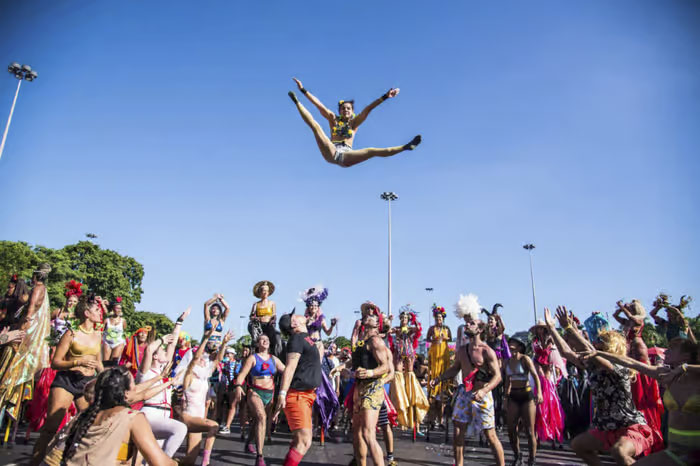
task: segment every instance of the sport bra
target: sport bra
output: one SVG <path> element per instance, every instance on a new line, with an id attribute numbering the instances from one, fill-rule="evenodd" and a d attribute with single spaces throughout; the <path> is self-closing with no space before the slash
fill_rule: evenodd
<path id="1" fill-rule="evenodd" d="M 99 355 L 101 348 L 101 343 L 99 340 L 95 345 L 91 346 L 82 344 L 73 339 L 70 344 L 69 350 L 68 351 L 70 355 L 76 358 L 84 356 L 93 355 Z"/>
<path id="2" fill-rule="evenodd" d="M 259 303 L 256 303 L 256 313 L 257 317 L 259 317 L 272 316 L 274 313 L 273 309 L 271 305 L 269 305 L 266 307 L 261 307 Z"/>
<path id="3" fill-rule="evenodd" d="M 254 354 L 255 360 L 256 361 L 255 366 L 251 369 L 250 374 L 252 377 L 273 376 L 276 372 L 276 365 L 274 360 L 271 355 L 267 360 L 263 360 L 258 354 Z"/>
<path id="4" fill-rule="evenodd" d="M 525 371 L 522 365 L 521 361 L 517 360 L 516 363 L 516 369 L 512 371 L 510 363 L 506 363 L 506 375 L 510 377 L 514 381 L 528 381 L 528 375 Z"/>
<path id="5" fill-rule="evenodd" d="M 204 329 L 206 331 L 211 330 L 212 328 L 212 324 L 210 319 L 209 321 L 205 322 Z M 215 329 L 216 332 L 222 332 L 223 328 L 221 322 L 222 321 L 219 321 L 216 328 Z"/>
<path id="6" fill-rule="evenodd" d="M 689 397 L 680 411 L 684 413 L 700 415 L 700 394 L 694 394 Z M 678 404 L 668 388 L 663 395 L 663 400 L 666 407 L 670 411 L 675 411 L 679 410 Z"/>

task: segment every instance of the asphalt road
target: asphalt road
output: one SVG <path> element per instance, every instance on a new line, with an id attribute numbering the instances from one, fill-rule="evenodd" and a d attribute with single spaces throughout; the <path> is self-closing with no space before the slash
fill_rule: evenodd
<path id="1" fill-rule="evenodd" d="M 450 444 L 445 444 L 444 433 L 433 432 L 429 443 L 423 437 L 414 443 L 409 432 L 403 433 L 397 430 L 395 434 L 394 456 L 400 465 L 440 466 L 453 464 L 452 449 Z M 239 430 L 237 426 L 230 435 L 218 435 L 212 455 L 212 465 L 227 465 L 254 466 L 256 456 L 244 452 L 244 445 L 240 438 Z M 320 446 L 316 438 L 313 446 L 300 465 L 346 466 L 352 460 L 352 444 L 345 442 L 337 442 L 326 441 L 325 446 Z M 21 442 L 13 446 L 0 446 L 0 465 L 22 465 L 27 464 L 37 434 L 33 434 L 28 445 Z M 583 464 L 566 445 L 563 450 L 547 448 L 541 448 L 537 456 L 537 465 L 578 465 Z M 272 444 L 265 447 L 265 458 L 268 465 L 281 465 L 287 452 L 290 438 L 289 433 L 274 433 Z M 480 446 L 475 439 L 469 439 L 465 446 L 465 466 L 486 465 L 495 464 L 489 448 Z M 500 435 L 506 455 L 506 465 L 510 465 L 513 460 L 513 455 L 506 435 Z M 525 447 L 524 455 L 526 458 L 526 441 L 523 437 L 520 445 Z M 609 457 L 604 459 L 605 464 L 614 464 Z"/>

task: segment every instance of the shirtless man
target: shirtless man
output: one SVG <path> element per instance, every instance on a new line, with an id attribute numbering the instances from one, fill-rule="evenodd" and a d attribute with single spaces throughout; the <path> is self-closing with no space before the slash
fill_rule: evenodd
<path id="1" fill-rule="evenodd" d="M 483 431 L 490 445 L 498 466 L 504 466 L 505 459 L 503 449 L 495 431 L 494 403 L 491 391 L 501 382 L 501 375 L 497 358 L 494 352 L 481 338 L 486 324 L 480 320 L 480 310 L 471 309 L 463 313 L 465 320 L 465 331 L 469 338 L 469 344 L 456 352 L 454 364 L 439 377 L 431 380 L 430 385 L 434 386 L 456 376 L 460 370 L 466 375 L 456 393 L 453 413 L 455 466 L 463 466 L 463 454 L 465 431 L 469 431 L 470 436 Z M 457 306 L 459 312 L 461 299 Z"/>
<path id="2" fill-rule="evenodd" d="M 413 150 L 421 141 L 421 136 L 417 135 L 408 143 L 404 145 L 386 148 L 368 148 L 356 150 L 352 149 L 355 134 L 358 128 L 365 120 L 371 111 L 387 99 L 396 97 L 399 93 L 399 88 L 393 88 L 367 106 L 359 115 L 354 114 L 354 100 L 341 100 L 338 104 L 338 115 L 327 108 L 318 99 L 305 89 L 299 79 L 293 78 L 299 89 L 311 102 L 328 122 L 330 127 L 331 135 L 330 139 L 326 135 L 320 125 L 313 118 L 311 114 L 299 101 L 294 92 L 290 91 L 288 94 L 296 106 L 304 121 L 312 130 L 321 153 L 327 162 L 343 167 L 349 167 L 365 161 L 373 157 L 388 157 L 407 150 Z"/>

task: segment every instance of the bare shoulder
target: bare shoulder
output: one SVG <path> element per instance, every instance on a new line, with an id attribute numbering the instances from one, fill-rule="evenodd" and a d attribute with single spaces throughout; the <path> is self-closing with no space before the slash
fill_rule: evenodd
<path id="1" fill-rule="evenodd" d="M 485 343 L 482 343 L 479 348 L 482 352 L 483 357 L 486 359 L 493 360 L 497 359 L 494 350 L 489 346 Z"/>

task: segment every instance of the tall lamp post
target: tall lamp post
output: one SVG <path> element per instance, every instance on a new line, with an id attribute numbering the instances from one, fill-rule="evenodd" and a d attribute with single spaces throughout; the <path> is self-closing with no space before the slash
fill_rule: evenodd
<path id="1" fill-rule="evenodd" d="M 31 66 L 27 65 L 21 65 L 17 62 L 13 62 L 8 67 L 8 72 L 14 75 L 18 82 L 10 112 L 6 125 L 0 146 L 0 157 L 1 159 L 4 148 L 11 121 L 20 89 L 21 84 L 23 80 L 32 81 L 38 77 L 37 71 L 32 70 Z"/>
<path id="2" fill-rule="evenodd" d="M 529 258 L 531 279 L 531 283 L 533 303 L 533 307 L 535 324 L 537 323 L 537 310 L 536 299 L 534 278 L 532 258 L 533 256 L 532 252 L 535 248 L 534 244 L 529 243 L 522 246 L 524 249 L 528 250 L 529 254 Z"/>
<path id="3" fill-rule="evenodd" d="M 428 342 L 428 336 L 427 332 L 430 327 L 430 318 L 431 320 L 430 312 L 427 308 L 426 310 L 427 318 L 427 324 L 425 332 L 425 353 L 427 356 Z M 426 287 L 425 290 L 427 293 L 429 297 L 430 297 L 434 289 L 431 287 Z M 430 298 L 429 300 L 429 306 L 430 304 Z"/>
<path id="4" fill-rule="evenodd" d="M 394 192 L 383 192 L 380 196 L 381 199 L 387 201 L 388 205 L 388 300 L 387 315 L 392 315 L 391 304 L 391 280 L 392 276 L 391 269 L 391 241 L 392 237 L 391 232 L 391 203 L 399 198 Z"/>

